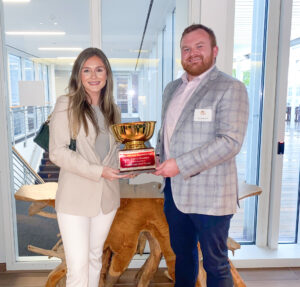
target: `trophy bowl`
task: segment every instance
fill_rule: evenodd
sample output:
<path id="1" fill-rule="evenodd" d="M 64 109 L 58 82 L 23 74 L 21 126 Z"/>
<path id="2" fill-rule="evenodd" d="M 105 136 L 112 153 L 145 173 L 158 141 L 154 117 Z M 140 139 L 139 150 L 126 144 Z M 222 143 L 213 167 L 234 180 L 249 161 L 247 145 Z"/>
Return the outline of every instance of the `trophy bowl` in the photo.
<path id="1" fill-rule="evenodd" d="M 112 130 L 116 140 L 120 142 L 125 145 L 125 150 L 129 150 L 146 149 L 144 142 L 149 140 L 153 134 L 156 122 L 154 121 L 139 121 L 141 122 L 136 122 L 116 124 L 112 125 Z"/>

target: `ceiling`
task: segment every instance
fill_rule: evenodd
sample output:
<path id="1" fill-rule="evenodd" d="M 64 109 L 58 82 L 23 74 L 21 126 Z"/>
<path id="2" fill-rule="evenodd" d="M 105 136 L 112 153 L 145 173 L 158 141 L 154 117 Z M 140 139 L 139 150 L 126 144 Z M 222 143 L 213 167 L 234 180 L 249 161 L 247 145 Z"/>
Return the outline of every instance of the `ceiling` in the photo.
<path id="1" fill-rule="evenodd" d="M 89 0 L 32 0 L 28 3 L 3 3 L 4 13 L 5 32 L 16 31 L 56 31 L 65 32 L 65 35 L 53 36 L 26 36 L 6 35 L 6 43 L 8 47 L 18 50 L 38 58 L 74 57 L 81 51 L 43 51 L 38 48 L 55 48 L 70 47 L 83 49 L 90 46 L 90 35 Z M 102 0 L 102 13 L 101 17 L 102 31 L 102 48 L 109 58 L 131 58 L 136 59 L 138 55 L 149 7 L 150 0 Z M 155 42 L 158 32 L 164 28 L 165 15 L 173 10 L 175 5 L 175 0 L 164 0 L 163 2 L 154 0 L 143 44 L 141 57 L 145 56 Z"/>
<path id="2" fill-rule="evenodd" d="M 63 31 L 66 35 L 58 36 L 16 36 L 6 35 L 6 43 L 8 47 L 28 54 L 38 58 L 61 63 L 71 62 L 70 57 L 76 57 L 80 51 L 42 51 L 38 48 L 70 47 L 83 49 L 90 46 L 90 33 L 89 0 L 32 0 L 28 3 L 3 3 L 5 31 Z M 102 38 L 102 48 L 110 59 L 130 59 L 134 62 L 137 59 L 149 7 L 151 0 L 101 0 L 102 10 L 101 20 Z M 253 0 L 236 0 L 235 37 L 235 54 L 245 55 L 250 53 L 251 33 L 249 29 L 252 25 Z M 162 1 L 154 0 L 142 48 L 141 58 L 148 57 L 148 53 L 156 42 L 158 33 L 163 29 L 166 15 L 174 10 L 176 0 L 166 0 Z M 300 38 L 300 0 L 293 0 L 293 15 L 291 39 Z"/>

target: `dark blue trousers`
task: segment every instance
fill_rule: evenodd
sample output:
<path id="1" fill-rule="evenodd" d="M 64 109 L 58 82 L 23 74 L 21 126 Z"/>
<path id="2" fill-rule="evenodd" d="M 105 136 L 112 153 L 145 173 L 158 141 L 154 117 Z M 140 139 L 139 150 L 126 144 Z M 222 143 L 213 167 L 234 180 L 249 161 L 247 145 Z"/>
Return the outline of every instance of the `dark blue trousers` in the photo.
<path id="1" fill-rule="evenodd" d="M 232 287 L 233 283 L 228 260 L 228 253 L 227 244 L 228 232 L 232 215 L 218 216 L 214 216 L 198 214 L 189 214 L 183 213 L 176 208 L 173 200 L 170 179 L 167 177 L 164 192 L 165 197 L 164 206 L 164 210 L 169 227 L 171 246 L 176 255 L 175 272 L 175 283 L 174 287 L 194 287 L 198 276 L 198 253 L 197 244 L 199 240 L 203 256 L 203 265 L 207 275 L 207 287 Z"/>

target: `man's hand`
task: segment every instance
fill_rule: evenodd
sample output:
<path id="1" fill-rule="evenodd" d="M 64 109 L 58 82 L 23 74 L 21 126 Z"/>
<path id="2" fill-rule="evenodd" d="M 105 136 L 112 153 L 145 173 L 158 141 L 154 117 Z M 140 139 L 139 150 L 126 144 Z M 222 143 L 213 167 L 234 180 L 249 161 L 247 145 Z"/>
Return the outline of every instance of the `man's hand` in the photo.
<path id="1" fill-rule="evenodd" d="M 172 158 L 165 161 L 161 164 L 156 167 L 156 172 L 153 173 L 156 175 L 160 175 L 164 177 L 172 177 L 176 176 L 180 172 L 177 165 L 176 160 L 173 158 Z"/>

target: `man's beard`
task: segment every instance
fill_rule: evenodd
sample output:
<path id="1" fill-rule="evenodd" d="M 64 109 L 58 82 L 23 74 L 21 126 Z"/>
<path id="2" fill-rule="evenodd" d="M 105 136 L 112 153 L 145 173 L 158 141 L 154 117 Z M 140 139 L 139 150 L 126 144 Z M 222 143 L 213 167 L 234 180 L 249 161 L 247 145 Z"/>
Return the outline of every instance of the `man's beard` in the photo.
<path id="1" fill-rule="evenodd" d="M 189 62 L 190 57 L 186 62 L 181 61 L 183 68 L 189 75 L 196 76 L 200 75 L 206 71 L 213 66 L 214 62 L 214 58 L 212 54 L 211 57 L 205 61 L 204 61 L 202 57 L 202 61 L 194 64 Z"/>

